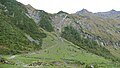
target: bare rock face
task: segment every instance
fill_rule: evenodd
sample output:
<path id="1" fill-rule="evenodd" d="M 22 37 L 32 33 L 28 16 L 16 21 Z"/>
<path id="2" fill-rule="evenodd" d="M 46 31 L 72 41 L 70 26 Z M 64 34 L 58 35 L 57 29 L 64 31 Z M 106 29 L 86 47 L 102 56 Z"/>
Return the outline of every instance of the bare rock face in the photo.
<path id="1" fill-rule="evenodd" d="M 61 32 L 61 28 L 62 28 L 68 23 L 70 23 L 69 19 L 68 19 L 66 14 L 61 14 L 57 15 L 52 19 L 54 27 L 55 27 L 55 29 L 59 31 L 60 32 Z"/>
<path id="2" fill-rule="evenodd" d="M 29 41 L 34 42 L 38 45 L 39 45 L 39 41 L 34 39 L 28 35 L 26 33 L 25 35 L 28 39 Z"/>
<path id="3" fill-rule="evenodd" d="M 30 18 L 32 18 L 36 23 L 37 25 L 40 20 L 40 18 L 39 11 L 34 8 L 29 4 L 27 6 L 26 4 L 27 11 L 28 9 L 28 14 L 25 14 Z"/>

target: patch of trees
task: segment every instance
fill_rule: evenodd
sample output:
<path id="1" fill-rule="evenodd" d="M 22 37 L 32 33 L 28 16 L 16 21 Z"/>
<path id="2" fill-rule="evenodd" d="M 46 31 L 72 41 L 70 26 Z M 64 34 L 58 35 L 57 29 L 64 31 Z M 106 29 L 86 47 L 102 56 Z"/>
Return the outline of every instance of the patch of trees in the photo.
<path id="1" fill-rule="evenodd" d="M 50 32 L 54 31 L 54 29 L 51 23 L 52 22 L 50 18 L 49 14 L 41 10 L 40 14 L 41 18 L 40 19 L 39 26 L 45 30 Z"/>

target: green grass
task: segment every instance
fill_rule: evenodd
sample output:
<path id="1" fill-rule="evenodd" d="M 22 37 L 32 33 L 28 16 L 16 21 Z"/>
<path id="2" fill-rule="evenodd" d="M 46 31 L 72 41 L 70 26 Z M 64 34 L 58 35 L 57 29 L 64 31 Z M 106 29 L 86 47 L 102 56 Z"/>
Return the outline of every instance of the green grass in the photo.
<path id="1" fill-rule="evenodd" d="M 30 64 L 34 62 L 45 62 L 50 63 L 55 61 L 63 63 L 66 62 L 80 62 L 85 63 L 85 65 L 82 65 L 81 68 L 84 68 L 86 64 L 94 64 L 94 63 L 98 64 L 103 65 L 103 67 L 100 68 L 104 68 L 105 67 L 104 65 L 107 63 L 111 62 L 111 60 L 106 59 L 102 57 L 96 55 L 92 53 L 90 53 L 82 49 L 75 45 L 70 42 L 66 41 L 68 40 L 58 38 L 54 33 L 45 32 L 47 35 L 47 37 L 43 39 L 43 43 L 42 50 L 38 51 L 34 53 L 25 54 L 17 55 L 16 56 L 14 59 L 9 59 L 10 56 L 5 56 L 3 57 L 13 62 L 21 62 L 25 64 Z M 64 65 L 62 66 L 44 66 L 39 68 L 67 68 L 70 66 L 64 66 Z M 77 68 L 77 67 L 77 66 L 71 66 L 69 67 L 72 68 Z M 105 64 L 100 64 L 100 63 L 104 63 Z M 79 68 L 79 67 L 78 65 L 78 68 Z"/>
<path id="2" fill-rule="evenodd" d="M 69 42 L 64 39 L 60 40 L 62 39 L 56 37 L 55 35 L 50 34 L 46 33 L 48 34 L 47 39 L 46 37 L 43 41 L 44 44 L 43 47 L 45 48 L 44 45 L 45 45 L 49 45 L 45 47 L 50 47 L 46 49 L 41 50 L 38 54 L 34 54 L 28 55 L 26 56 L 35 57 L 39 57 L 43 58 L 41 57 L 48 58 L 52 58 L 56 60 L 62 60 L 59 58 L 66 58 L 75 60 L 79 60 L 87 63 L 96 62 L 101 62 L 99 63 L 104 62 L 109 62 L 109 60 L 104 59 L 104 58 L 88 52 L 82 49 L 78 49 L 80 48 L 75 45 Z"/>
<path id="3" fill-rule="evenodd" d="M 118 61 L 120 61 L 120 48 L 119 47 L 107 46 L 106 47 L 114 56 L 118 58 Z"/>
<path id="4" fill-rule="evenodd" d="M 11 65 L 5 64 L 0 64 L 0 68 L 24 68 L 19 66 L 15 65 Z"/>

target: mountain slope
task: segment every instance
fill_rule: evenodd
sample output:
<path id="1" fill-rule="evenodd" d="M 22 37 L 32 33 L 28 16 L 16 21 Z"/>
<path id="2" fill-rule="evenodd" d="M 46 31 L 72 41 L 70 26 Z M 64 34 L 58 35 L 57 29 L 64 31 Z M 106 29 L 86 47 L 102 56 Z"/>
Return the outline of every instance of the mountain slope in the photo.
<path id="1" fill-rule="evenodd" d="M 68 66 L 73 64 L 73 66 L 76 64 L 86 66 L 89 64 L 95 63 L 97 64 L 102 63 L 106 65 L 107 62 L 112 62 L 115 66 L 114 62 L 119 61 L 120 61 L 119 55 L 120 37 L 119 26 L 119 22 L 120 20 L 115 18 L 106 18 L 99 16 L 95 15 L 94 13 L 90 12 L 85 9 L 74 14 L 69 14 L 65 12 L 61 11 L 57 13 L 53 14 L 48 13 L 42 10 L 37 10 L 31 6 L 29 5 L 24 5 L 14 0 L 1 0 L 0 3 L 0 55 L 4 55 L 5 54 L 9 54 L 6 56 L 2 56 L 6 59 L 2 59 L 1 56 L 0 57 L 0 64 L 5 63 L 7 63 L 3 61 L 13 62 L 13 63 L 18 65 L 25 66 L 24 63 L 28 65 L 33 66 L 37 62 L 38 64 L 42 62 L 43 64 L 47 65 L 47 62 L 50 66 L 54 65 L 52 66 L 56 65 L 59 66 L 59 64 L 63 65 Z M 17 53 L 21 53 L 20 55 L 10 56 L 10 58 L 8 55 L 14 54 L 19 54 Z"/>
<path id="2" fill-rule="evenodd" d="M 65 26 L 70 25 L 72 26 L 83 34 L 90 38 L 91 36 L 91 40 L 92 39 L 100 42 L 97 43 L 105 45 L 113 45 L 118 46 L 120 45 L 119 42 L 120 38 L 119 40 L 120 36 L 118 35 L 120 35 L 119 30 L 119 20 L 108 18 L 107 19 L 105 18 L 100 17 L 93 14 L 93 13 L 87 14 L 85 13 L 86 15 L 83 14 L 82 16 L 78 14 L 66 14 L 63 13 L 56 15 L 52 18 L 53 20 L 53 24 L 57 30 L 58 26 L 60 28 L 58 29 L 63 29 Z M 62 20 L 62 24 L 61 22 Z"/>
<path id="3" fill-rule="evenodd" d="M 54 28 L 54 29 L 57 34 L 57 36 L 61 36 L 70 41 L 74 43 L 75 45 L 77 41 L 77 45 L 81 47 L 81 48 L 85 48 L 85 49 L 90 51 L 91 52 L 96 54 L 99 55 L 109 58 L 112 58 L 114 61 L 114 56 L 110 54 L 110 51 L 108 51 L 109 49 L 107 51 L 106 47 L 107 45 L 116 47 L 115 46 L 119 47 L 120 43 L 119 45 L 119 38 L 120 38 L 118 29 L 115 29 L 117 28 L 112 25 L 117 24 L 119 24 L 119 20 L 113 19 L 107 18 L 109 19 L 107 19 L 97 16 L 91 12 L 90 12 L 85 9 L 82 10 L 77 12 L 78 13 L 73 14 L 69 14 L 65 12 L 61 11 L 55 14 L 49 14 L 43 11 L 42 12 L 39 10 L 35 10 L 32 6 L 28 5 L 26 7 L 29 12 L 30 12 L 29 15 L 31 15 L 32 19 L 36 20 L 37 18 L 33 17 L 37 14 L 40 14 L 39 17 L 42 18 L 37 24 L 39 24 L 41 21 L 42 20 L 44 24 L 40 26 L 42 26 L 43 30 L 44 29 L 46 30 L 44 25 L 46 25 L 48 26 L 47 27 Z M 74 28 L 73 33 L 69 32 L 69 31 L 67 28 L 66 32 L 64 28 L 68 26 L 70 26 Z M 74 34 L 76 35 L 73 39 L 72 36 L 69 36 L 70 34 L 74 36 Z M 103 51 L 106 52 L 106 56 L 102 53 Z M 75 34 L 74 31 L 77 31 L 78 33 L 78 35 Z M 81 38 L 77 37 L 79 36 L 83 36 Z M 49 23 L 50 26 L 49 27 L 47 24 Z M 65 37 L 63 33 L 67 33 L 65 35 Z M 94 50 L 97 49 L 96 51 Z M 35 12 L 36 14 L 34 14 Z M 67 32 L 68 30 L 68 34 Z M 78 43 L 79 41 L 79 45 Z M 83 44 L 80 44 L 81 43 Z M 90 44 L 91 43 L 93 44 Z M 81 46 L 82 45 L 84 46 Z M 94 48 L 91 48 L 92 47 Z"/>
<path id="4" fill-rule="evenodd" d="M 42 40 L 42 38 L 46 37 L 45 33 L 43 33 L 41 29 L 40 31 L 37 27 L 38 27 L 33 20 L 26 16 L 27 12 L 26 10 L 21 3 L 19 3 L 14 0 L 1 0 L 0 3 L 0 8 L 1 6 L 0 13 L 0 19 L 1 17 L 0 22 L 1 20 L 0 25 L 1 23 L 0 27 L 1 25 L 0 29 L 1 27 L 0 32 L 0 41 L 1 39 L 0 44 L 0 54 L 6 54 L 4 53 L 14 54 L 14 51 L 16 54 L 16 52 L 20 53 L 18 52 L 30 51 L 34 50 L 39 49 L 41 48 Z M 34 40 L 31 40 L 27 37 L 29 36 Z M 38 43 L 35 42 L 37 41 Z"/>
<path id="5" fill-rule="evenodd" d="M 109 63 L 113 61 L 110 61 L 112 60 L 106 59 L 105 58 L 94 54 L 79 47 L 68 41 L 63 38 L 58 37 L 57 38 L 56 33 L 52 33 L 44 31 L 48 36 L 47 37 L 43 39 L 43 45 L 41 50 L 34 52 L 33 52 L 27 54 L 13 55 L 13 56 L 17 56 L 12 59 L 9 59 L 11 56 L 3 56 L 10 61 L 17 62 L 17 63 L 22 63 L 21 67 L 25 67 L 38 66 L 41 68 L 41 67 L 45 67 L 46 68 L 47 66 L 50 67 L 55 68 L 53 67 L 57 68 L 55 67 L 61 68 L 65 67 L 66 68 L 68 67 L 73 68 L 79 68 L 79 67 L 83 68 L 88 64 L 99 64 L 100 66 L 104 65 L 102 66 L 107 65 L 105 66 L 110 67 L 108 66 L 112 64 L 106 65 L 107 64 Z M 42 63 L 41 65 L 38 63 Z M 45 64 L 47 63 L 47 65 L 43 65 Z M 17 64 L 19 65 L 21 64 Z"/>

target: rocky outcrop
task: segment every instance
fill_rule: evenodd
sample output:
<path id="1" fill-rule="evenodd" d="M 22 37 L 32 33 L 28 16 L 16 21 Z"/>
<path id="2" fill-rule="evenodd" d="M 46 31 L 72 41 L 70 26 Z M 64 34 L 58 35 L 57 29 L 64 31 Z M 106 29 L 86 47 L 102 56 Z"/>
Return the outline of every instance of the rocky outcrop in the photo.
<path id="1" fill-rule="evenodd" d="M 29 41 L 34 42 L 38 45 L 39 45 L 39 41 L 34 39 L 30 36 L 26 34 L 25 35 Z"/>
<path id="2" fill-rule="evenodd" d="M 5 64 L 9 64 L 13 65 L 16 64 L 3 58 L 1 58 L 0 61 L 0 63 Z"/>
<path id="3" fill-rule="evenodd" d="M 27 8 L 28 14 L 26 14 L 28 17 L 33 19 L 36 23 L 37 25 L 39 23 L 40 19 L 39 11 L 34 8 L 29 4 L 25 6 Z"/>

